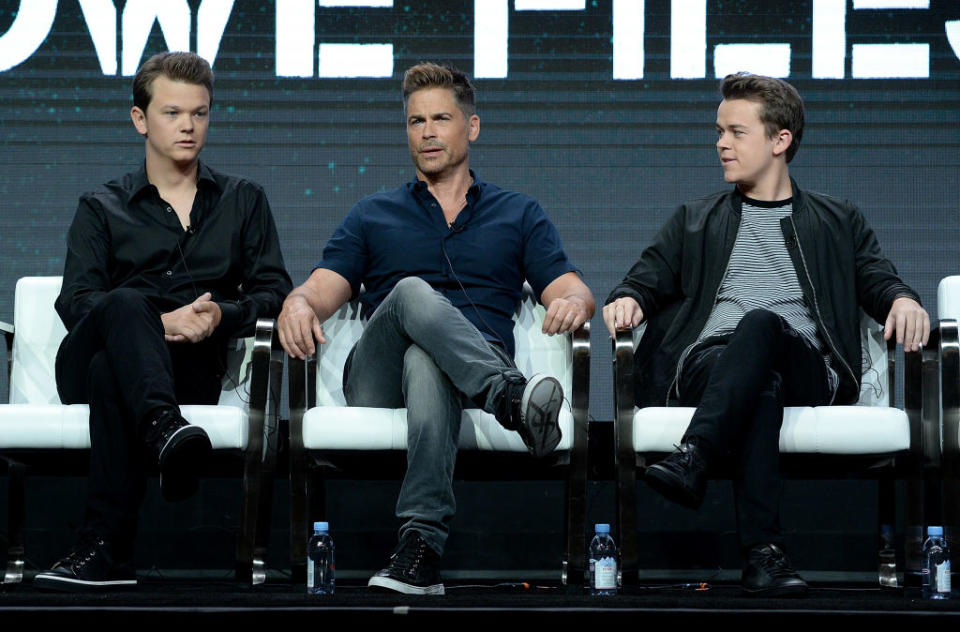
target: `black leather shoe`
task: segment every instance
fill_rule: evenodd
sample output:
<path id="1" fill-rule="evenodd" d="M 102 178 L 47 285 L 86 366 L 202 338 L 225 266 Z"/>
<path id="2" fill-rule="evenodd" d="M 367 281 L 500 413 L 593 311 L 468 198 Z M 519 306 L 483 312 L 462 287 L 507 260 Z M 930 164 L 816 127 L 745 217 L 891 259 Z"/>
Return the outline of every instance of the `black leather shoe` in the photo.
<path id="1" fill-rule="evenodd" d="M 807 584 L 791 566 L 789 561 L 781 549 L 772 543 L 753 546 L 747 553 L 742 574 L 741 585 L 744 591 L 750 595 L 782 597 L 805 596 L 809 590 Z"/>
<path id="2" fill-rule="evenodd" d="M 439 572 L 439 556 L 416 531 L 408 531 L 390 558 L 388 566 L 377 573 L 369 580 L 368 586 L 412 595 L 444 595 L 445 591 Z"/>
<path id="3" fill-rule="evenodd" d="M 538 374 L 525 381 L 508 383 L 496 418 L 505 428 L 517 431 L 526 446 L 533 456 L 540 458 L 554 451 L 562 438 L 562 433 L 559 423 L 559 413 L 563 403 L 563 391 L 557 379 L 547 375 Z"/>
<path id="4" fill-rule="evenodd" d="M 701 451 L 692 440 L 678 445 L 676 451 L 662 460 L 646 469 L 645 480 L 649 486 L 669 500 L 695 510 L 702 504 L 707 482 L 707 463 Z"/>
<path id="5" fill-rule="evenodd" d="M 72 592 L 125 590 L 136 588 L 137 581 L 134 569 L 128 564 L 117 563 L 113 558 L 110 546 L 101 538 L 91 535 L 84 538 L 71 553 L 59 561 L 48 571 L 38 573 L 34 579 L 34 585 L 42 589 Z"/>
<path id="6" fill-rule="evenodd" d="M 158 461 L 160 473 L 160 487 L 163 498 L 168 501 L 179 501 L 190 497 L 197 491 L 199 484 L 199 472 L 202 465 L 208 458 L 212 450 L 211 442 L 203 428 L 189 424 L 176 410 L 168 410 L 149 422 L 146 432 L 146 442 Z"/>

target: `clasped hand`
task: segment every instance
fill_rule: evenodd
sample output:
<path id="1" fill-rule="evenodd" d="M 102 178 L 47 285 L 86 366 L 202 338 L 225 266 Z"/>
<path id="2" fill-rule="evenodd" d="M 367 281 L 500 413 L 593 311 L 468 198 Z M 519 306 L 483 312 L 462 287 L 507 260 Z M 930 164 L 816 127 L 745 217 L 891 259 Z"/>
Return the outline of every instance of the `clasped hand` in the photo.
<path id="1" fill-rule="evenodd" d="M 161 315 L 164 328 L 165 337 L 168 342 L 184 342 L 197 343 L 209 337 L 221 321 L 222 313 L 219 305 L 211 300 L 212 296 L 210 292 L 206 292 L 194 301 L 175 310 Z"/>

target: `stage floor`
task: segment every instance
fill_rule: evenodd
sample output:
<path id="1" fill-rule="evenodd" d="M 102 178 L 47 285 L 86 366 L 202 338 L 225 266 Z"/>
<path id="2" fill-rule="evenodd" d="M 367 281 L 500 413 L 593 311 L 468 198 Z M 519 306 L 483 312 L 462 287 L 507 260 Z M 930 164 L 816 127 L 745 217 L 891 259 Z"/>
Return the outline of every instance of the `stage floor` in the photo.
<path id="1" fill-rule="evenodd" d="M 642 617 L 644 621 L 669 617 L 671 621 L 743 617 L 756 620 L 773 619 L 781 621 L 841 616 L 883 623 L 934 616 L 960 618 L 960 599 L 945 601 L 922 601 L 918 589 L 886 590 L 864 586 L 814 586 L 808 597 L 799 599 L 758 599 L 744 596 L 735 584 L 710 585 L 706 590 L 660 585 L 629 586 L 615 597 L 593 597 L 553 584 L 529 586 L 447 582 L 447 595 L 438 597 L 414 597 L 372 591 L 357 583 L 340 582 L 335 596 L 307 596 L 301 587 L 277 582 L 254 588 L 227 581 L 201 581 L 146 578 L 134 592 L 67 594 L 38 591 L 29 584 L 5 588 L 0 595 L 0 622 L 26 617 L 34 623 L 42 619 L 66 620 L 120 618 L 188 620 L 233 619 L 275 625 L 307 617 L 325 620 L 391 619 L 402 627 L 421 618 L 475 618 L 509 620 L 530 615 L 564 621 L 589 617 Z"/>

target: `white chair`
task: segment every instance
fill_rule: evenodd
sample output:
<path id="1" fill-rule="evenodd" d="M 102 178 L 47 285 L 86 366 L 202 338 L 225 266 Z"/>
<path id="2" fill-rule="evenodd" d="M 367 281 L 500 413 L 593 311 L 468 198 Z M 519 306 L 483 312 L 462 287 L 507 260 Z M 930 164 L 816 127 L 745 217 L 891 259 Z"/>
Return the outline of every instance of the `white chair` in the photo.
<path id="1" fill-rule="evenodd" d="M 870 360 L 863 375 L 860 401 L 854 406 L 786 407 L 780 437 L 784 477 L 807 478 L 829 478 L 841 472 L 846 475 L 852 472 L 880 479 L 880 525 L 895 525 L 895 478 L 902 477 L 910 481 L 905 511 L 907 528 L 923 525 L 920 483 L 924 463 L 930 464 L 935 445 L 931 433 L 935 431 L 936 421 L 932 409 L 923 405 L 920 353 L 905 354 L 904 411 L 891 406 L 896 392 L 894 357 L 895 345 L 883 340 L 882 327 L 862 313 L 861 324 L 861 345 Z M 618 510 L 624 580 L 635 581 L 638 574 L 636 470 L 658 460 L 679 444 L 695 409 L 687 407 L 635 407 L 634 375 L 635 347 L 644 333 L 642 325 L 635 338 L 632 332 L 619 332 L 614 345 L 615 431 Z M 881 586 L 892 587 L 899 586 L 891 530 L 881 535 L 885 540 L 880 552 L 879 579 Z M 655 331 L 664 331 L 658 324 Z"/>
<path id="2" fill-rule="evenodd" d="M 380 460 L 370 457 L 371 452 L 406 454 L 406 410 L 347 407 L 342 390 L 342 373 L 347 355 L 362 332 L 365 323 L 358 317 L 358 301 L 346 304 L 322 325 L 328 342 L 320 347 L 317 359 L 290 362 L 290 402 L 291 558 L 295 578 L 304 572 L 309 520 L 326 519 L 321 487 L 314 479 L 320 474 L 326 477 L 334 467 L 358 478 L 384 477 L 400 478 L 403 469 L 370 472 Z M 524 374 L 545 373 L 556 376 L 563 387 L 567 399 L 560 416 L 562 439 L 554 454 L 543 460 L 549 465 L 566 465 L 565 541 L 566 549 L 562 565 L 562 579 L 582 577 L 585 560 L 584 538 L 589 367 L 589 323 L 572 335 L 546 336 L 540 332 L 545 310 L 536 300 L 528 285 L 515 315 L 516 364 Z M 462 474 L 462 463 L 470 453 L 489 455 L 490 459 L 502 458 L 503 453 L 526 454 L 527 450 L 517 433 L 502 429 L 493 416 L 478 409 L 464 410 L 459 439 L 458 476 Z"/>
<path id="3" fill-rule="evenodd" d="M 86 475 L 86 459 L 70 458 L 89 449 L 88 405 L 61 405 L 55 384 L 54 363 L 59 345 L 66 332 L 53 306 L 61 285 L 61 277 L 26 277 L 16 283 L 13 325 L 0 323 L 7 342 L 9 365 L 9 404 L 0 405 L 0 457 L 7 462 L 10 485 L 8 501 L 9 540 L 8 561 L 3 583 L 22 582 L 24 559 L 25 469 L 62 472 L 65 463 L 72 464 L 74 474 Z M 237 577 L 257 584 L 265 581 L 265 557 L 276 449 L 277 405 L 269 387 L 279 391 L 283 356 L 275 342 L 273 320 L 260 319 L 255 338 L 238 340 L 228 355 L 228 368 L 218 406 L 181 405 L 183 417 L 207 431 L 216 454 L 236 454 L 242 462 L 242 512 L 236 555 Z"/>

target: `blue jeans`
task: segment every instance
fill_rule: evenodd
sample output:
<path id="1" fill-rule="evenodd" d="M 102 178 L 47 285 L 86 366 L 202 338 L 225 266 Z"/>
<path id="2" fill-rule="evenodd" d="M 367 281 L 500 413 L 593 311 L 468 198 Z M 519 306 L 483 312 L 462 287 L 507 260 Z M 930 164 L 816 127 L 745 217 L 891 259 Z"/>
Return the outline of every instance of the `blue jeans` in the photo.
<path id="1" fill-rule="evenodd" d="M 524 378 L 505 351 L 487 341 L 476 327 L 441 294 L 420 278 L 408 277 L 398 282 L 374 313 L 347 361 L 343 388 L 348 405 L 383 408 L 407 408 L 408 439 L 407 468 L 396 507 L 396 515 L 405 521 L 400 530 L 400 539 L 409 530 L 417 531 L 437 553 L 442 553 L 455 509 L 452 481 L 463 407 L 475 406 L 495 415 L 508 383 L 522 382 Z"/>

